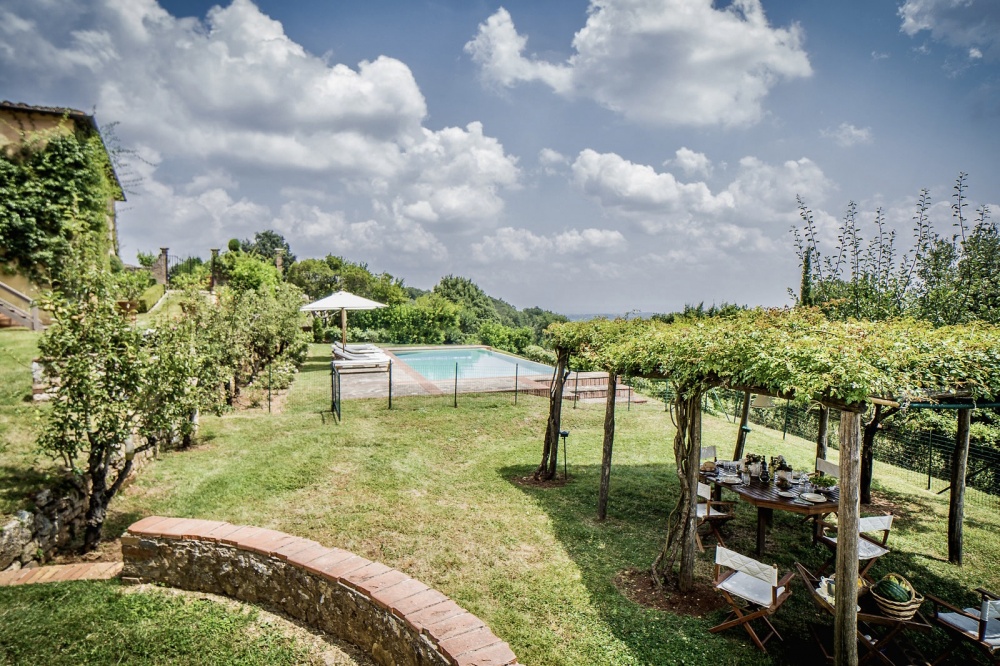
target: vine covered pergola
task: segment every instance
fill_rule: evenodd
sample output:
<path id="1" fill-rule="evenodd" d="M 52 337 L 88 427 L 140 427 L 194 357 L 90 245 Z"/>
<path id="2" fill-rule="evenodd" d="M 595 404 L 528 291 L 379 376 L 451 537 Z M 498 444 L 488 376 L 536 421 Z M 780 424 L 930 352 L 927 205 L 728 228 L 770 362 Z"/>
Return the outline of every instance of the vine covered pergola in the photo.
<path id="1" fill-rule="evenodd" d="M 548 328 L 557 349 L 557 377 L 561 377 L 571 356 L 608 372 L 612 383 L 618 375 L 666 380 L 672 387 L 671 414 L 675 424 L 674 451 L 681 493 L 669 519 L 665 542 L 652 568 L 657 583 L 673 579 L 681 592 L 689 591 L 694 584 L 695 542 L 695 510 L 701 439 L 700 429 L 702 394 L 712 388 L 721 387 L 779 397 L 796 403 L 840 410 L 840 482 L 839 529 L 848 534 L 858 532 L 862 417 L 870 405 L 904 408 L 912 402 L 962 401 L 969 407 L 959 411 L 966 416 L 977 401 L 993 401 L 1000 395 L 1000 327 L 978 324 L 935 328 L 924 322 L 905 320 L 875 322 L 831 321 L 812 308 L 748 310 L 724 317 L 665 323 L 646 320 L 603 319 L 555 324 Z M 857 664 L 857 589 L 853 585 L 836 586 L 835 659 L 837 664 Z M 609 389 L 598 517 L 606 513 L 614 424 L 614 392 Z M 852 580 L 858 578 L 857 540 L 844 539 L 839 544 L 836 563 L 838 580 Z M 553 407 L 544 447 L 547 456 L 558 434 L 558 405 Z M 964 492 L 964 457 L 957 455 L 955 464 L 963 466 L 962 475 L 952 483 Z M 965 427 L 965 451 L 968 447 L 968 431 Z"/>

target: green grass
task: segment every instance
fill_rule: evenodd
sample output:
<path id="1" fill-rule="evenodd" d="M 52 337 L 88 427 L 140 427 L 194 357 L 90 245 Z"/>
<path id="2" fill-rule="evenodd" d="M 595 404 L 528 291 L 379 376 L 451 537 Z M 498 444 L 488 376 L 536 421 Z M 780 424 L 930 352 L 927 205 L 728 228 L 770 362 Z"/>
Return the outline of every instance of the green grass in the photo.
<path id="1" fill-rule="evenodd" d="M 648 569 L 663 539 L 665 520 L 678 494 L 672 452 L 673 428 L 661 402 L 618 408 L 609 518 L 602 524 L 595 520 L 604 414 L 604 404 L 564 405 L 563 427 L 569 430 L 569 484 L 546 488 L 520 485 L 515 479 L 529 475 L 539 461 L 548 401 L 522 396 L 515 407 L 510 395 L 460 396 L 457 410 L 449 397 L 395 398 L 391 412 L 383 400 L 348 401 L 340 425 L 329 415 L 328 347 L 316 344 L 279 413 L 256 410 L 203 419 L 202 443 L 191 450 L 164 454 L 112 506 L 107 532 L 113 537 L 136 519 L 153 514 L 218 519 L 269 527 L 347 549 L 393 566 L 442 591 L 482 618 L 529 664 L 800 664 L 804 655 L 816 655 L 805 628 L 808 622 L 830 620 L 816 614 L 800 581 L 776 621 L 786 640 L 769 644 L 771 657 L 758 654 L 739 630 L 711 636 L 706 630 L 722 618 L 718 611 L 700 619 L 642 608 L 625 598 L 614 585 L 616 574 L 627 568 Z M 966 506 L 965 568 L 948 565 L 946 538 L 947 495 L 938 496 L 892 476 L 892 468 L 876 466 L 876 497 L 899 516 L 889 542 L 894 551 L 874 571 L 902 573 L 920 589 L 960 602 L 973 601 L 965 592 L 979 586 L 1000 589 L 996 540 L 1000 519 L 987 510 Z M 777 512 L 764 559 L 787 572 L 797 560 L 814 569 L 826 558 L 826 550 L 810 543 L 809 528 L 794 515 Z M 747 452 L 785 455 L 797 468 L 810 466 L 815 444 L 756 426 L 747 441 Z M 737 518 L 725 527 L 729 547 L 750 554 L 755 544 L 755 513 L 740 503 Z M 723 459 L 735 444 L 737 425 L 725 418 L 704 417 L 705 444 L 716 444 Z M 698 557 L 698 580 L 710 580 L 712 548 Z M 939 637 L 930 637 L 929 653 L 939 648 Z"/>
<path id="2" fill-rule="evenodd" d="M 39 454 L 35 444 L 40 428 L 40 418 L 46 406 L 31 401 L 32 385 L 31 361 L 38 356 L 37 344 L 40 334 L 19 328 L 0 329 L 0 515 L 10 514 L 26 506 L 28 494 L 54 484 L 57 463 Z"/>
<path id="3" fill-rule="evenodd" d="M 232 608 L 217 602 L 189 596 L 173 596 L 160 592 L 127 593 L 117 581 L 91 581 L 0 588 L 0 664 L 45 664 L 51 666 L 85 664 L 192 664 L 269 665 L 322 663 L 319 659 L 276 628 L 260 621 L 258 610 L 250 606 Z"/>

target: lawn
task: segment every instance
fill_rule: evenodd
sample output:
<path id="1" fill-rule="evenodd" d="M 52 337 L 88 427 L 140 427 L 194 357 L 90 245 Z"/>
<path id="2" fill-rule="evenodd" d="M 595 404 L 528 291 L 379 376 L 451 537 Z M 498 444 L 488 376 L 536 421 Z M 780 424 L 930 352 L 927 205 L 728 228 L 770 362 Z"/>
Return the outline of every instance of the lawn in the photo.
<path id="1" fill-rule="evenodd" d="M 740 630 L 710 636 L 706 630 L 721 619 L 720 611 L 699 618 L 646 609 L 627 599 L 615 586 L 616 575 L 627 569 L 647 569 L 661 544 L 664 523 L 678 493 L 672 453 L 673 428 L 661 402 L 619 407 L 609 517 L 603 524 L 595 521 L 604 404 L 564 405 L 563 427 L 569 430 L 568 484 L 544 488 L 519 483 L 539 462 L 548 401 L 521 395 L 515 407 L 510 395 L 461 396 L 456 410 L 449 397 L 395 398 L 389 411 L 385 400 L 347 401 L 342 424 L 334 422 L 329 412 L 328 348 L 316 344 L 289 394 L 270 415 L 265 408 L 203 419 L 201 444 L 190 450 L 168 453 L 145 469 L 138 481 L 112 503 L 108 534 L 113 537 L 136 519 L 153 514 L 217 519 L 269 527 L 347 549 L 385 563 L 438 588 L 483 619 L 528 664 L 800 664 L 804 655 L 816 654 L 805 629 L 808 621 L 819 620 L 800 583 L 776 620 L 786 642 L 769 644 L 771 657 L 758 654 Z M 965 568 L 948 565 L 946 535 L 947 495 L 938 496 L 892 476 L 892 467 L 876 466 L 878 502 L 899 516 L 889 542 L 894 551 L 875 568 L 878 574 L 896 570 L 919 588 L 961 602 L 974 601 L 961 593 L 979 586 L 1000 590 L 995 540 L 1000 520 L 989 511 L 967 506 Z M 810 544 L 809 529 L 794 515 L 777 512 L 765 559 L 787 572 L 797 560 L 814 569 L 826 557 L 824 548 Z M 797 468 L 810 465 L 814 443 L 756 427 L 746 443 L 748 452 L 785 455 Z M 738 505 L 738 517 L 725 528 L 729 547 L 744 553 L 753 552 L 755 517 L 751 507 Z M 735 442 L 737 425 L 723 417 L 704 417 L 705 444 L 717 444 L 722 458 Z M 698 579 L 710 580 L 712 548 L 698 557 Z M 926 647 L 933 653 L 941 639 L 934 635 Z"/>
<path id="2" fill-rule="evenodd" d="M 222 603 L 203 595 L 174 595 L 158 590 L 139 590 L 121 586 L 117 581 L 89 581 L 0 588 L 0 664 L 44 664 L 48 666 L 87 664 L 236 664 L 254 666 L 355 664 L 343 651 L 294 638 L 298 633 L 282 629 L 284 624 L 250 606 Z"/>

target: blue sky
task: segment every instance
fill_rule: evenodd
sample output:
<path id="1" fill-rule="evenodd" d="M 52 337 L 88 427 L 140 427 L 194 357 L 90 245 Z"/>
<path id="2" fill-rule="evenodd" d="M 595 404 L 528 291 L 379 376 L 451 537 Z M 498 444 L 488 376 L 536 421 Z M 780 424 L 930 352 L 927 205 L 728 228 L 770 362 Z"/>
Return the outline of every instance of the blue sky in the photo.
<path id="1" fill-rule="evenodd" d="M 208 249 L 267 228 L 283 233 L 299 258 L 339 254 L 428 289 L 447 273 L 468 276 L 490 293 L 521 307 L 537 305 L 564 313 L 668 311 L 701 301 L 785 305 L 799 275 L 789 228 L 797 223 L 796 194 L 813 209 L 828 251 L 849 200 L 857 202 L 866 231 L 880 207 L 905 246 L 919 189 L 930 188 L 936 230 L 951 234 L 951 189 L 960 170 L 968 173 L 970 210 L 984 203 L 1000 211 L 1000 3 L 990 0 L 785 0 L 662 0 L 438 1 L 292 2 L 236 0 L 226 4 L 179 0 L 0 0 L 0 91 L 10 101 L 96 110 L 100 124 L 118 122 L 117 135 L 146 159 L 134 165 L 143 178 L 118 215 L 123 256 L 169 245 L 172 254 L 208 256 Z"/>

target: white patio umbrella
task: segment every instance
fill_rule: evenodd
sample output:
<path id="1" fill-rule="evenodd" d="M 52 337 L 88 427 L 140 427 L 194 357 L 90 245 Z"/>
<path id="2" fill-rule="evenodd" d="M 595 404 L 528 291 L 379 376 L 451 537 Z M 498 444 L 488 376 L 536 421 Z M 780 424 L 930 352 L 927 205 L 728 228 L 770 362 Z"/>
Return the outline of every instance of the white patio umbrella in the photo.
<path id="1" fill-rule="evenodd" d="M 387 307 L 385 304 L 355 295 L 342 290 L 304 306 L 299 310 L 315 312 L 340 310 L 340 314 L 342 330 L 342 342 L 346 349 L 347 310 L 368 310 Z"/>

